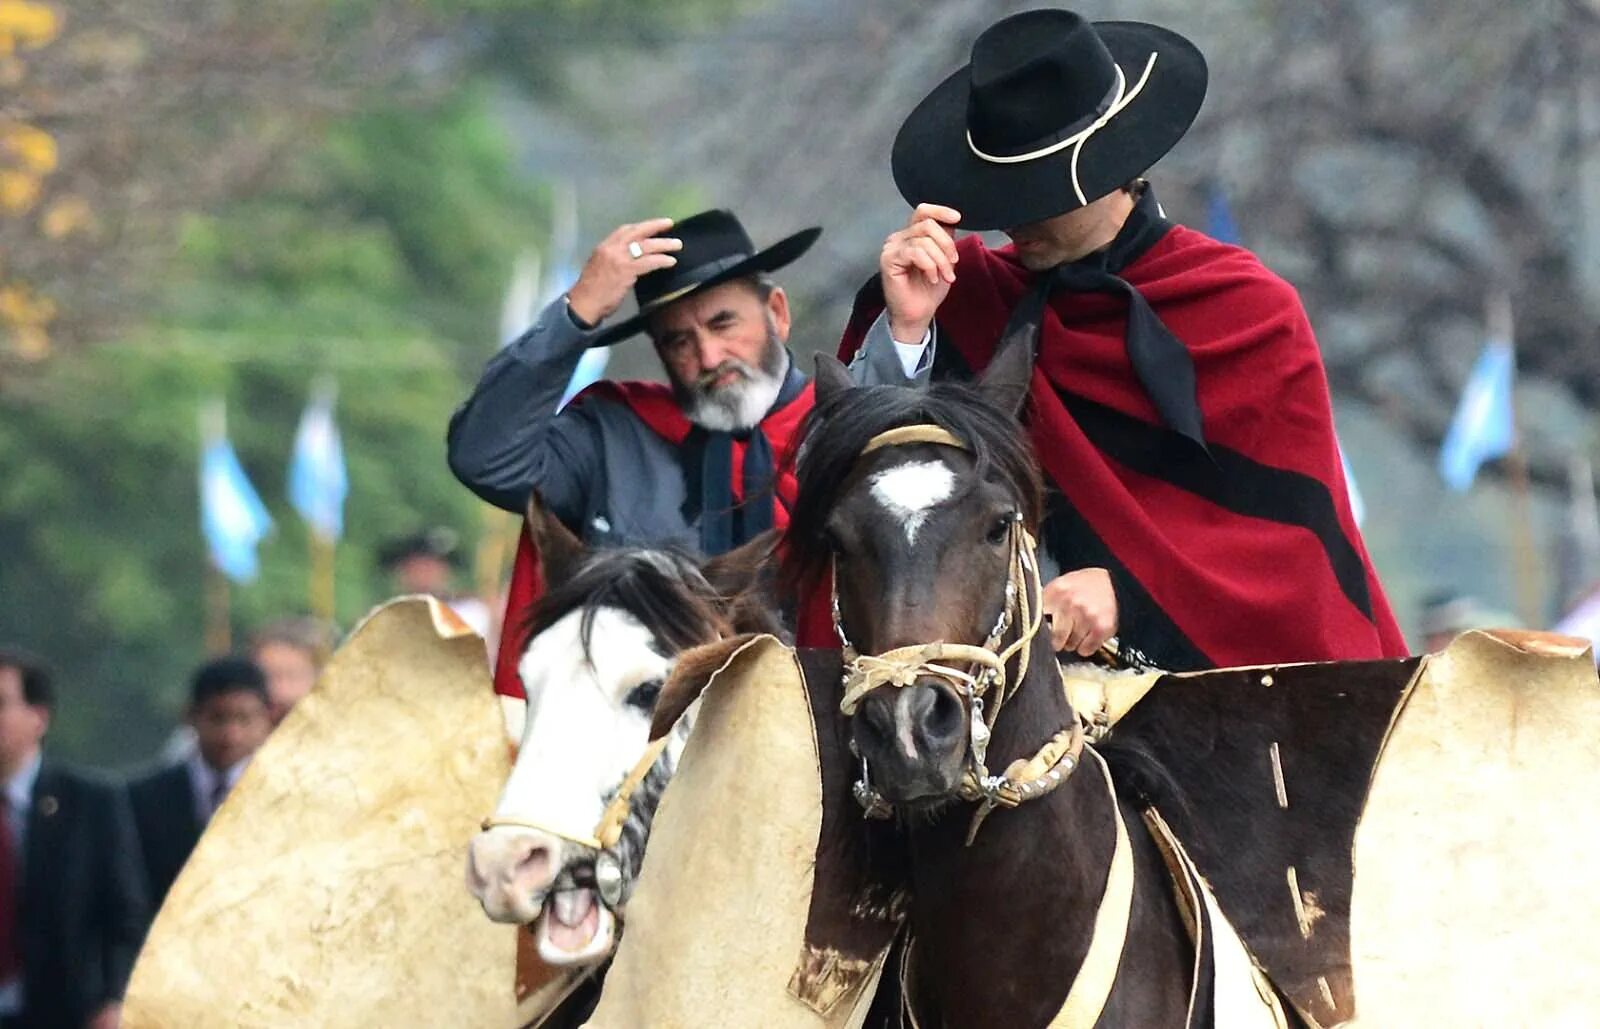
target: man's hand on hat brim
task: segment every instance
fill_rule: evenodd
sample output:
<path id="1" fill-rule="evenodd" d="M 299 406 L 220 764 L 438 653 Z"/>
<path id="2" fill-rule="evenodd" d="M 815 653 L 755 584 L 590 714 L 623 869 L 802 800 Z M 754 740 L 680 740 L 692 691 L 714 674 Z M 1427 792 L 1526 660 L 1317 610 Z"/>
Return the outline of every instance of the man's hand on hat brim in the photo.
<path id="1" fill-rule="evenodd" d="M 678 261 L 672 254 L 683 247 L 680 239 L 659 235 L 675 224 L 672 218 L 656 218 L 620 226 L 602 240 L 589 255 L 578 281 L 567 294 L 567 301 L 573 314 L 585 324 L 595 326 L 616 311 L 640 277 L 653 271 L 673 267 Z M 629 244 L 637 244 L 638 257 L 634 256 Z"/>

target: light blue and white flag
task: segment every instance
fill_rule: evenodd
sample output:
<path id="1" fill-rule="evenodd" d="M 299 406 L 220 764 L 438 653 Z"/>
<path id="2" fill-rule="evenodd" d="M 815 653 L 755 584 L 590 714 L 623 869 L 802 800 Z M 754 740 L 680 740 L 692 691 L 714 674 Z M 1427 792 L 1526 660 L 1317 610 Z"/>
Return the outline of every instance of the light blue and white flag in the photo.
<path id="1" fill-rule="evenodd" d="M 340 434 L 334 416 L 336 385 L 330 378 L 318 382 L 299 422 L 288 474 L 288 491 L 290 502 L 316 534 L 330 542 L 341 538 L 343 525 L 342 510 L 348 491 L 348 480 Z"/>
<path id="2" fill-rule="evenodd" d="M 1510 329 L 1509 303 L 1501 299 L 1491 308 L 1489 340 L 1479 357 L 1468 379 L 1440 451 L 1438 468 L 1447 485 L 1458 493 L 1470 488 L 1482 463 L 1508 454 L 1515 444 L 1513 401 L 1515 358 Z"/>
<path id="3" fill-rule="evenodd" d="M 202 449 L 199 478 L 202 528 L 213 562 L 228 578 L 237 582 L 253 582 L 259 571 L 256 547 L 272 528 L 273 522 L 247 476 L 226 436 L 224 408 L 220 399 L 202 409 Z"/>
<path id="4" fill-rule="evenodd" d="M 540 275 L 541 265 L 537 252 L 529 251 L 517 256 L 502 304 L 500 320 L 500 343 L 502 347 L 508 345 L 528 330 L 543 303 Z"/>
<path id="5" fill-rule="evenodd" d="M 1355 523 L 1358 528 L 1364 524 L 1366 512 L 1364 501 L 1359 489 L 1352 469 L 1347 459 L 1341 443 L 1336 442 L 1350 505 Z"/>
<path id="6" fill-rule="evenodd" d="M 577 242 L 578 222 L 576 188 L 569 182 L 558 182 L 554 188 L 551 237 L 544 258 L 537 304 L 541 309 L 567 292 L 575 285 L 581 273 Z M 597 348 L 584 351 L 569 379 L 558 405 L 558 410 L 585 388 L 604 377 L 610 356 L 610 348 Z"/>
<path id="7" fill-rule="evenodd" d="M 610 347 L 598 347 L 585 351 L 573 373 L 563 394 L 558 410 L 585 388 L 604 377 L 608 363 Z"/>

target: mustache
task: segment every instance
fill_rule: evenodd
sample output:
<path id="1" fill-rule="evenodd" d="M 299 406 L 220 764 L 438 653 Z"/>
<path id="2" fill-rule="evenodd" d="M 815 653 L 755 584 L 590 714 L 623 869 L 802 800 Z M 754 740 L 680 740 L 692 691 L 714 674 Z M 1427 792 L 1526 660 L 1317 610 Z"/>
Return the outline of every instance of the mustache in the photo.
<path id="1" fill-rule="evenodd" d="M 726 359 L 713 368 L 703 372 L 690 384 L 698 391 L 705 392 L 715 387 L 718 381 L 722 376 L 731 372 L 737 374 L 745 381 L 750 381 L 753 376 L 753 369 L 743 362 L 733 359 Z"/>

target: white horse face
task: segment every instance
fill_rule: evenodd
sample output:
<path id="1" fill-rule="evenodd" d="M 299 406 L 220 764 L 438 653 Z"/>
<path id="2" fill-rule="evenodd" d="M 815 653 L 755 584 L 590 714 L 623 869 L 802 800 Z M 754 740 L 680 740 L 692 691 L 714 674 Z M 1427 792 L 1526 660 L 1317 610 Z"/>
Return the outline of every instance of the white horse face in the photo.
<path id="1" fill-rule="evenodd" d="M 517 759 L 497 806 L 494 817 L 542 826 L 496 825 L 475 836 L 469 851 L 467 885 L 494 921 L 532 925 L 542 959 L 551 964 L 589 964 L 608 957 L 617 939 L 614 915 L 598 898 L 592 875 L 597 851 L 577 841 L 593 837 L 608 801 L 647 748 L 651 710 L 672 664 L 649 629 L 631 615 L 611 606 L 595 610 L 591 630 L 592 650 L 584 646 L 581 609 L 568 613 L 531 641 L 518 667 L 528 695 L 527 719 Z"/>

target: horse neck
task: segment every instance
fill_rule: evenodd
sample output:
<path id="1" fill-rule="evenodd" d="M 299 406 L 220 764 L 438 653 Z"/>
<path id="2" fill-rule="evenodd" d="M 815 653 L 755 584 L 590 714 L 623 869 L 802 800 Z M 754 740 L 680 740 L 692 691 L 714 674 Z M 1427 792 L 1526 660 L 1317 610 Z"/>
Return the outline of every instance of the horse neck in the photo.
<path id="1" fill-rule="evenodd" d="M 1053 792 L 1011 810 L 995 809 L 983 822 L 970 846 L 966 841 L 976 806 L 958 803 L 910 834 L 915 976 L 913 995 L 948 1024 L 1046 1024 L 1064 996 L 1061 986 L 1074 980 L 1087 952 L 1116 844 L 1116 817 L 1125 819 L 1134 853 L 1135 905 L 1125 948 L 1141 947 L 1141 979 L 1148 973 L 1163 981 L 1181 981 L 1181 990 L 1160 1000 L 1158 1013 L 1147 1008 L 1150 997 L 1113 998 L 1114 1006 L 1138 1008 L 1124 1024 L 1170 1023 L 1172 1001 L 1186 1003 L 1188 957 L 1182 928 L 1158 857 L 1135 812 L 1117 806 L 1099 760 L 1085 752 L 1081 766 Z M 1031 755 L 1075 716 L 1067 702 L 1047 635 L 1041 633 L 1031 644 L 1029 671 L 997 716 L 986 762 L 994 772 Z"/>

